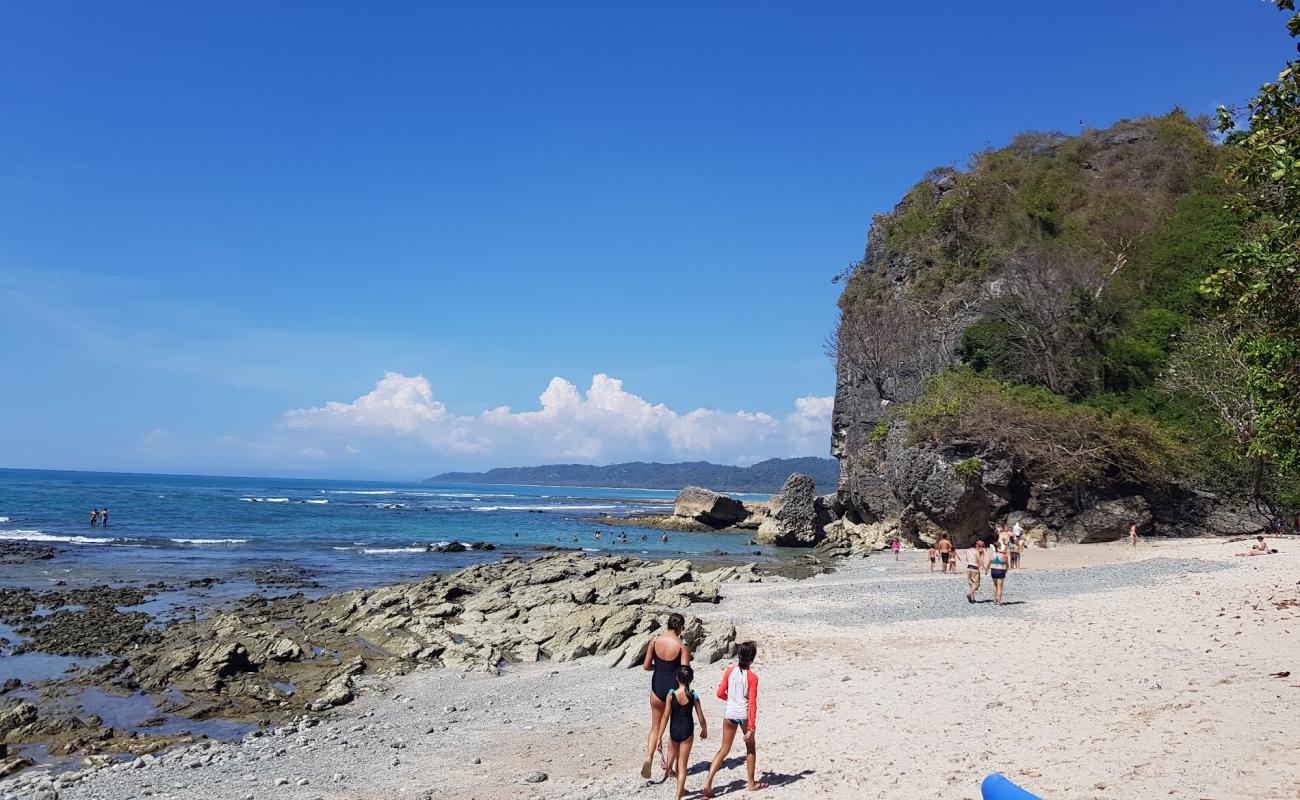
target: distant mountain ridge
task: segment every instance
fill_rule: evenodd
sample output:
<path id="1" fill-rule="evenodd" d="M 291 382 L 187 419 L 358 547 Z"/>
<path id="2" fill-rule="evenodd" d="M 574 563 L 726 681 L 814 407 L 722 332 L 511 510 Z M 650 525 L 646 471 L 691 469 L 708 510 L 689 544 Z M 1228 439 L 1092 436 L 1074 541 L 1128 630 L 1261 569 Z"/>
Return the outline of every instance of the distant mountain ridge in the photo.
<path id="1" fill-rule="evenodd" d="M 773 458 L 745 467 L 720 465 L 702 461 L 676 463 L 630 462 L 601 466 L 577 464 L 563 464 L 526 467 L 495 468 L 484 472 L 448 472 L 428 478 L 424 483 L 470 483 L 664 489 L 677 490 L 689 485 L 696 485 L 723 492 L 776 493 L 792 473 L 798 472 L 813 478 L 820 494 L 835 491 L 839 476 L 838 462 L 830 458 L 802 457 L 786 459 Z"/>

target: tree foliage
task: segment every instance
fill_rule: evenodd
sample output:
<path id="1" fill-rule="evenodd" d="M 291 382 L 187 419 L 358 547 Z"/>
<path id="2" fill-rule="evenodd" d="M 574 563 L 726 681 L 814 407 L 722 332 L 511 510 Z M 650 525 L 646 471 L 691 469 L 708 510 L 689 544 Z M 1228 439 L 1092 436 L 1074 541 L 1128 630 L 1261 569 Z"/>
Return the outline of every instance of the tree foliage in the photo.
<path id="1" fill-rule="evenodd" d="M 1236 191 L 1233 206 L 1249 225 L 1247 236 L 1229 255 L 1223 267 L 1205 282 L 1204 291 L 1221 305 L 1225 318 L 1236 332 L 1236 343 L 1246 363 L 1246 387 L 1257 407 L 1256 433 L 1251 446 L 1256 454 L 1274 460 L 1285 473 L 1300 473 L 1300 61 L 1288 61 L 1276 80 L 1262 86 L 1241 116 L 1225 108 L 1220 108 L 1220 130 L 1231 133 L 1235 158 L 1228 169 Z M 1300 36 L 1300 16 L 1292 13 L 1287 22 L 1291 36 Z M 1294 0 L 1274 0 L 1281 11 L 1295 12 Z M 1245 117 L 1245 128 L 1238 130 L 1239 116 Z"/>
<path id="2" fill-rule="evenodd" d="M 904 411 L 910 435 L 917 439 L 981 441 L 990 451 L 1002 454 L 1044 483 L 1066 486 L 1085 486 L 1107 481 L 1162 485 L 1178 479 L 1188 456 L 1186 449 L 1152 420 L 1123 411 L 1111 413 L 1069 401 L 1042 388 L 999 382 L 965 368 L 954 368 L 930 380 L 920 398 Z"/>

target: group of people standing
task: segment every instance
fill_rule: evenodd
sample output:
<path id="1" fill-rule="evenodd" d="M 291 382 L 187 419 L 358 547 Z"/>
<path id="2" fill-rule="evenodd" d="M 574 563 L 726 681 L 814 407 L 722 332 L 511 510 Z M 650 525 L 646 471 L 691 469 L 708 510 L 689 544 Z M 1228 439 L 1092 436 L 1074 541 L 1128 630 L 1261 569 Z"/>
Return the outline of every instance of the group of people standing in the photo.
<path id="1" fill-rule="evenodd" d="M 682 639 L 685 620 L 680 613 L 671 613 L 668 618 L 666 629 L 648 642 L 643 668 L 652 673 L 650 702 L 651 724 L 641 776 L 650 779 L 656 753 L 665 779 L 676 779 L 676 800 L 683 798 L 697 719 L 702 740 L 708 738 L 708 727 L 701 699 L 691 688 L 694 678 L 690 649 Z M 758 648 L 752 640 L 738 646 L 738 661 L 724 671 L 717 693 L 718 698 L 725 701 L 720 747 L 712 759 L 701 795 L 705 798 L 712 798 L 712 783 L 733 745 L 738 730 L 746 747 L 747 789 L 752 792 L 767 788 L 768 784 L 755 782 L 758 676 L 751 670 Z M 663 747 L 664 732 L 670 737 L 666 756 Z"/>
<path id="2" fill-rule="evenodd" d="M 109 511 L 106 507 L 102 509 L 94 508 L 90 516 L 90 526 L 93 527 L 99 526 L 107 528 L 109 523 Z"/>
<path id="3" fill-rule="evenodd" d="M 1002 604 L 1006 576 L 1008 571 L 1021 568 L 1024 545 L 1024 533 L 1018 521 L 1010 528 L 1003 526 L 998 528 L 991 544 L 987 545 L 983 539 L 977 540 L 964 556 L 945 533 L 928 551 L 931 573 L 938 565 L 942 574 L 957 573 L 957 561 L 965 561 L 968 583 L 967 601 L 975 604 L 975 597 L 981 585 L 983 575 L 988 575 L 992 579 L 995 605 Z"/>

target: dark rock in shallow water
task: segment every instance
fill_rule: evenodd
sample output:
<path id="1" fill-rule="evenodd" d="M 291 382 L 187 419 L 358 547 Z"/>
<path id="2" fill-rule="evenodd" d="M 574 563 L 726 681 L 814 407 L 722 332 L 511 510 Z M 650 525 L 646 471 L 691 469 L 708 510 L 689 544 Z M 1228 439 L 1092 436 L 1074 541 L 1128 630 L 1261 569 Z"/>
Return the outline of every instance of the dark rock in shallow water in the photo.
<path id="1" fill-rule="evenodd" d="M 30 542 L 14 541 L 1 541 L 0 546 L 0 564 L 18 564 L 51 559 L 63 551 L 54 547 Z"/>
<path id="2" fill-rule="evenodd" d="M 320 588 L 324 585 L 316 580 L 318 573 L 313 570 L 294 565 L 281 564 L 244 571 L 242 575 L 253 579 L 255 583 L 261 586 L 303 588 Z"/>
<path id="3" fill-rule="evenodd" d="M 158 634 L 145 628 L 154 618 L 145 612 L 119 612 L 113 607 L 91 606 L 83 609 L 63 610 L 38 618 L 39 622 L 17 626 L 17 631 L 30 639 L 15 648 L 16 652 L 41 652 L 64 656 L 90 657 L 113 652 L 123 652 L 135 646 L 154 641 Z"/>
<path id="4" fill-rule="evenodd" d="M 146 628 L 153 618 L 144 612 L 121 612 L 117 608 L 139 605 L 158 590 L 129 587 L 96 586 L 90 588 L 41 592 L 25 589 L 0 589 L 0 618 L 12 625 L 19 634 L 30 638 L 15 647 L 15 653 L 40 652 L 65 656 L 87 657 L 122 651 L 153 640 L 157 633 Z M 35 615 L 38 606 L 51 609 L 52 613 Z"/>

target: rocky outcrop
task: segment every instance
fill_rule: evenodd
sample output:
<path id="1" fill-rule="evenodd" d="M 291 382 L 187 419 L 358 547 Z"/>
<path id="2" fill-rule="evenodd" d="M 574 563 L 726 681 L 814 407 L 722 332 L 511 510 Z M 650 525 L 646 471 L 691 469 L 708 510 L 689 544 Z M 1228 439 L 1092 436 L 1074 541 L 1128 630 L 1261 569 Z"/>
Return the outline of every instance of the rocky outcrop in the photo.
<path id="1" fill-rule="evenodd" d="M 1061 529 L 1058 537 L 1060 542 L 1094 543 L 1120 540 L 1128 536 L 1131 525 L 1137 525 L 1139 534 L 1145 534 L 1150 530 L 1152 519 L 1150 507 L 1145 498 L 1138 496 L 1132 496 L 1103 501 L 1090 506 L 1071 518 Z"/>
<path id="2" fill-rule="evenodd" d="M 1101 469 L 1061 470 L 1030 448 L 1018 451 L 1030 464 L 1000 452 L 975 429 L 910 441 L 901 411 L 921 393 L 926 381 L 957 362 L 963 335 L 977 320 L 1005 326 L 1003 316 L 987 313 L 1014 294 L 1016 273 L 1048 267 L 1018 235 L 1007 239 L 1002 231 L 1019 230 L 1024 220 L 983 188 L 996 185 L 1014 193 L 1015 180 L 1003 183 L 1004 158 L 1031 173 L 1087 194 L 1089 211 L 1071 210 L 1042 232 L 1045 242 L 1067 228 L 1087 232 L 1099 244 L 1108 224 L 1139 224 L 1127 210 L 1114 220 L 1115 199 L 1137 193 L 1153 208 L 1172 208 L 1186 196 L 1189 175 L 1209 176 L 1203 156 L 1211 148 L 1190 120 L 1177 112 L 1163 117 L 1121 121 L 1105 131 L 1084 131 L 1077 137 L 1031 134 L 1019 137 L 994 157 L 980 155 L 967 175 L 945 168 L 932 171 L 890 212 L 873 220 L 863 259 L 845 274 L 842 324 L 836 339 L 836 383 L 830 447 L 840 466 L 838 522 L 822 523 L 830 539 L 850 538 L 863 543 L 878 539 L 878 521 L 895 526 L 902 539 L 920 547 L 943 533 L 964 545 L 1000 524 L 1033 522 L 1031 540 L 1042 543 L 1107 541 L 1123 537 L 1134 523 L 1147 535 L 1246 535 L 1267 529 L 1267 514 L 1209 494 L 1197 476 L 1180 477 L 1169 467 L 1133 469 L 1113 463 Z M 1076 385 L 1002 364 L 973 337 L 966 340 L 969 365 L 1028 383 L 1046 384 L 1063 397 L 1100 388 L 1091 377 Z M 1035 445 L 1073 458 L 1090 449 L 1053 441 L 1050 433 L 1036 437 Z M 1080 361 L 1068 347 L 1051 345 L 1061 366 Z M 1191 147 L 1168 148 L 1168 134 L 1176 130 Z M 1073 172 L 1038 173 L 1038 167 L 1048 164 Z M 1037 329 L 1032 311 L 1018 321 Z M 1105 282 L 1091 286 L 1098 297 L 1106 288 Z M 920 308 L 921 324 L 906 308 Z"/>
<path id="3" fill-rule="evenodd" d="M 51 559 L 63 551 L 52 546 L 22 541 L 7 541 L 0 541 L 0 564 L 18 564 Z"/>
<path id="4" fill-rule="evenodd" d="M 719 529 L 733 526 L 749 517 L 750 513 L 740 500 L 701 487 L 691 486 L 685 488 L 678 494 L 674 506 L 673 516 L 683 519 L 688 519 L 711 528 Z"/>
<path id="5" fill-rule="evenodd" d="M 408 584 L 347 592 L 310 601 L 299 595 L 271 600 L 255 596 L 207 620 L 172 626 L 158 645 L 130 655 L 131 687 L 149 692 L 180 691 L 190 705 L 173 711 L 189 713 L 236 703 L 246 711 L 290 707 L 319 710 L 351 701 L 356 676 L 373 671 L 404 671 L 422 663 L 462 669 L 494 670 L 509 662 L 562 661 L 617 650 L 659 628 L 669 611 L 718 600 L 720 581 L 756 578 L 753 565 L 702 572 L 683 560 L 652 562 L 626 557 L 589 558 L 580 553 L 562 553 L 527 561 L 511 558 Z M 723 634 L 704 625 L 697 631 L 700 643 L 713 638 L 710 651 L 728 653 Z"/>
<path id="6" fill-rule="evenodd" d="M 585 520 L 600 525 L 637 527 L 681 532 L 756 531 L 769 514 L 769 503 L 765 501 L 742 502 L 728 496 L 697 487 L 688 487 L 679 493 L 674 506 L 674 513 L 666 515 L 643 514 L 618 517 L 602 516 Z"/>
<path id="7" fill-rule="evenodd" d="M 755 539 L 760 543 L 782 546 L 812 546 L 825 535 L 818 523 L 817 500 L 813 478 L 799 474 L 793 474 L 788 478 L 781 491 L 771 499 L 769 514 L 760 522 Z"/>
<path id="8" fill-rule="evenodd" d="M 865 523 L 855 523 L 842 517 L 827 524 L 824 529 L 827 543 L 847 547 L 850 553 L 864 553 L 885 549 L 893 539 L 899 536 L 898 524 L 884 521 Z"/>
<path id="9" fill-rule="evenodd" d="M 674 610 L 688 615 L 684 636 L 699 664 L 733 655 L 737 632 L 729 621 L 691 616 L 689 606 L 717 602 L 723 583 L 759 581 L 766 575 L 754 564 L 693 564 L 683 560 L 648 561 L 627 557 L 592 558 L 580 552 L 568 552 L 529 560 L 511 558 L 405 584 L 346 592 L 311 600 L 300 594 L 278 597 L 248 596 L 206 619 L 172 623 L 147 639 L 130 639 L 107 663 L 30 688 L 13 679 L 0 685 L 0 768 L 21 769 L 28 763 L 4 759 L 6 744 L 41 743 L 51 755 L 122 753 L 140 755 L 193 739 L 186 733 L 158 734 L 108 727 L 96 716 L 80 714 L 64 700 L 89 685 L 120 696 L 142 693 L 156 705 L 160 721 L 176 716 L 202 719 L 213 716 L 278 723 L 305 711 L 317 713 L 351 702 L 371 674 L 402 673 L 423 665 L 492 672 L 514 662 L 563 661 L 606 653 L 612 664 L 639 665 L 646 643 Z M 49 620 L 56 614 L 38 614 L 37 606 L 100 598 L 101 603 L 119 599 L 140 602 L 146 590 L 98 588 L 58 592 L 0 590 L 0 618 L 26 614 Z M 93 640 L 99 648 L 120 641 L 110 637 Z"/>

